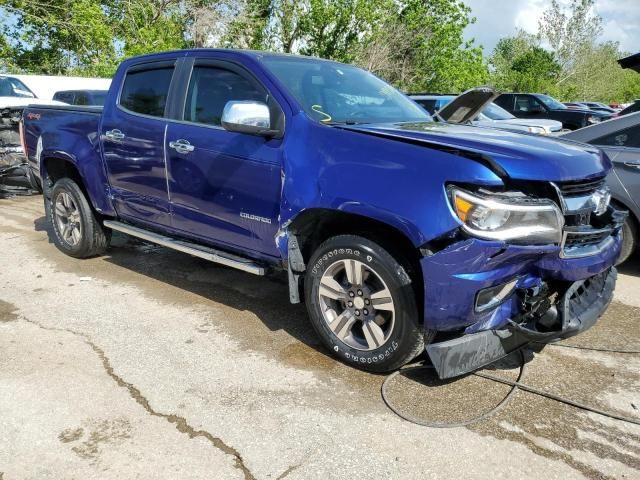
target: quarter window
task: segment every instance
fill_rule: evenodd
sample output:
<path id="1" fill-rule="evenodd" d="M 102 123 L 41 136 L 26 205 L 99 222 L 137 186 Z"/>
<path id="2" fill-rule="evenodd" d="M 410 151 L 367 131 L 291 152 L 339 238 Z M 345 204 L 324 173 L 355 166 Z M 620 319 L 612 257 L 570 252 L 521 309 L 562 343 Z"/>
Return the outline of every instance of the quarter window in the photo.
<path id="1" fill-rule="evenodd" d="M 590 143 L 595 145 L 612 146 L 636 148 L 640 148 L 640 125 L 636 125 L 604 136 L 590 142 Z"/>
<path id="2" fill-rule="evenodd" d="M 192 122 L 220 126 L 223 109 L 228 101 L 257 101 L 267 103 L 266 93 L 240 74 L 222 68 L 203 66 L 196 66 L 193 71 L 185 102 L 184 120 Z"/>
<path id="3" fill-rule="evenodd" d="M 158 117 L 163 117 L 167 100 L 170 84 L 173 72 L 173 67 L 165 67 L 127 73 L 125 79 L 120 97 L 120 105 L 125 108 L 133 112 Z"/>

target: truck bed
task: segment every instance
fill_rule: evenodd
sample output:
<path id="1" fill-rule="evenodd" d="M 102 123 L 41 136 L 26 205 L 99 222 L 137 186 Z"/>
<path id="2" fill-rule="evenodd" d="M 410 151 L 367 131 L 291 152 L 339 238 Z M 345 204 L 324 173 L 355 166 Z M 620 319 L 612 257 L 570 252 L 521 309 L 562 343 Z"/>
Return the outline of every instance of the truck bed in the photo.
<path id="1" fill-rule="evenodd" d="M 89 113 L 102 114 L 103 106 L 90 106 L 68 105 L 30 105 L 25 107 L 25 111 L 27 110 L 31 111 L 40 110 L 56 110 L 68 112 Z"/>
<path id="2" fill-rule="evenodd" d="M 40 158 L 59 157 L 61 152 L 71 152 L 82 160 L 83 166 L 91 165 L 93 169 L 102 170 L 102 162 L 99 155 L 99 139 L 98 130 L 101 119 L 102 107 L 90 106 L 31 105 L 26 107 L 23 112 L 24 132 L 28 165 L 35 178 L 41 183 L 40 166 Z M 46 148 L 39 153 L 38 142 L 41 137 L 46 138 Z"/>

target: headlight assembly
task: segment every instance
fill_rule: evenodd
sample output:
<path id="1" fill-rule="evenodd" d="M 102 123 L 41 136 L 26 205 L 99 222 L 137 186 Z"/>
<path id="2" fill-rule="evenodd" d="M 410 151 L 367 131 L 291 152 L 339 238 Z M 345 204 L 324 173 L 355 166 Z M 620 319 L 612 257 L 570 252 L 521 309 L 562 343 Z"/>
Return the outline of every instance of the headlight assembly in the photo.
<path id="1" fill-rule="evenodd" d="M 450 194 L 454 212 L 462 223 L 462 227 L 469 235 L 483 239 L 505 241 L 510 243 L 525 244 L 560 244 L 564 219 L 562 213 L 555 203 L 548 200 L 537 200 L 533 201 L 524 196 L 519 198 L 494 198 L 471 193 L 458 188 L 450 188 Z"/>
<path id="2" fill-rule="evenodd" d="M 536 126 L 532 126 L 528 127 L 528 132 L 531 133 L 535 134 L 544 135 L 548 134 L 548 132 L 545 128 Z"/>
<path id="3" fill-rule="evenodd" d="M 596 116 L 591 116 L 587 117 L 587 123 L 590 124 L 600 123 L 601 122 L 601 118 Z"/>

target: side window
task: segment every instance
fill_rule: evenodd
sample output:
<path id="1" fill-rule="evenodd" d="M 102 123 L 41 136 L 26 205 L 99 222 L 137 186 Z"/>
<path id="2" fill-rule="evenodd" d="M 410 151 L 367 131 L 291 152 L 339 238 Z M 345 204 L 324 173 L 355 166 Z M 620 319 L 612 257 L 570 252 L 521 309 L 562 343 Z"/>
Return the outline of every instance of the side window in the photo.
<path id="1" fill-rule="evenodd" d="M 516 112 L 524 112 L 522 113 L 539 111 L 541 108 L 540 104 L 537 101 L 533 96 L 518 95 L 516 98 L 515 109 Z"/>
<path id="2" fill-rule="evenodd" d="M 421 100 L 414 100 L 431 114 L 433 114 L 436 109 L 436 100 L 434 99 L 428 99 L 424 100 L 420 99 Z"/>
<path id="3" fill-rule="evenodd" d="M 83 106 L 90 105 L 89 97 L 87 93 L 85 92 L 77 92 L 75 100 L 75 104 L 78 105 Z"/>
<path id="4" fill-rule="evenodd" d="M 172 67 L 159 68 L 129 72 L 126 75 L 120 96 L 119 104 L 123 107 L 133 112 L 148 115 L 159 117 L 163 117 L 171 80 L 174 68 Z"/>
<path id="5" fill-rule="evenodd" d="M 73 95 L 73 94 L 66 92 L 58 92 L 54 95 L 53 100 L 60 101 L 66 103 L 72 103 Z"/>
<path id="6" fill-rule="evenodd" d="M 266 92 L 259 89 L 249 80 L 235 72 L 218 67 L 196 66 L 193 70 L 186 98 L 184 116 L 184 120 L 209 125 L 220 126 L 223 109 L 228 101 L 241 101 L 252 100 L 266 103 L 267 97 Z"/>
<path id="7" fill-rule="evenodd" d="M 640 125 L 636 125 L 622 130 L 603 136 L 588 143 L 596 145 L 616 146 L 621 147 L 640 148 Z"/>
<path id="8" fill-rule="evenodd" d="M 494 100 L 494 103 L 506 110 L 508 111 L 512 111 L 513 109 L 513 96 L 503 94 Z"/>

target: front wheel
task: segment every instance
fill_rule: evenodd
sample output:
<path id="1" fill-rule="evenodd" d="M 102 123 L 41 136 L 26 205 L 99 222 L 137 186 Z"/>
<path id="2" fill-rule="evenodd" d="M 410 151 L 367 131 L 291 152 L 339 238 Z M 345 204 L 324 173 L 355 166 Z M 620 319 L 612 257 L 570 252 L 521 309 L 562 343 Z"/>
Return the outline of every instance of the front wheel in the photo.
<path id="1" fill-rule="evenodd" d="M 633 219 L 629 217 L 627 217 L 623 226 L 622 235 L 622 241 L 621 252 L 616 264 L 617 265 L 621 264 L 627 260 L 631 256 L 635 249 L 638 241 L 637 236 L 637 229 Z"/>
<path id="2" fill-rule="evenodd" d="M 78 258 L 85 258 L 101 254 L 106 250 L 110 239 L 110 231 L 102 226 L 90 206 L 81 188 L 72 180 L 68 178 L 62 178 L 55 183 L 50 192 L 45 192 L 44 199 L 46 203 L 46 211 L 52 225 L 54 233 L 54 241 L 58 249 L 70 256 Z"/>
<path id="3" fill-rule="evenodd" d="M 335 356 L 349 364 L 361 369 L 374 372 L 385 372 L 397 369 L 411 360 L 424 349 L 424 335 L 420 325 L 415 291 L 405 266 L 381 246 L 363 237 L 344 235 L 326 240 L 314 253 L 308 265 L 305 280 L 305 299 L 312 324 L 324 344 Z"/>

